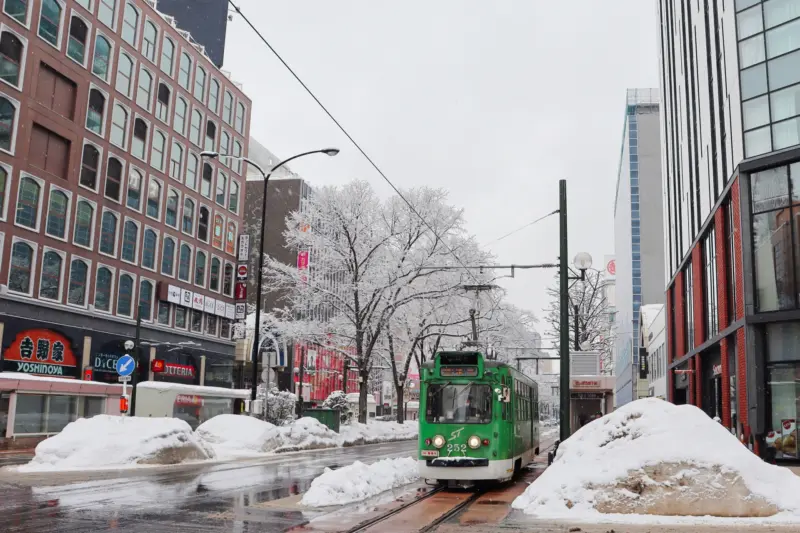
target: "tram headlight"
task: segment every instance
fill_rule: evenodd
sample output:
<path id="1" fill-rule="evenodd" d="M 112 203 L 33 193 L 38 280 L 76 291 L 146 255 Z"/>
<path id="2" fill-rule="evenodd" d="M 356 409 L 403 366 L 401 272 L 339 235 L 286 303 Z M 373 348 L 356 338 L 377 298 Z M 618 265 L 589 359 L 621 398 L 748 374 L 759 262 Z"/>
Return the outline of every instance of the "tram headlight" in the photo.
<path id="1" fill-rule="evenodd" d="M 481 441 L 479 437 L 473 435 L 468 439 L 467 443 L 470 448 L 475 449 L 479 448 L 481 445 Z"/>
<path id="2" fill-rule="evenodd" d="M 433 439 L 432 443 L 435 448 L 441 448 L 445 445 L 445 441 L 446 442 L 444 437 L 440 435 L 436 435 Z"/>

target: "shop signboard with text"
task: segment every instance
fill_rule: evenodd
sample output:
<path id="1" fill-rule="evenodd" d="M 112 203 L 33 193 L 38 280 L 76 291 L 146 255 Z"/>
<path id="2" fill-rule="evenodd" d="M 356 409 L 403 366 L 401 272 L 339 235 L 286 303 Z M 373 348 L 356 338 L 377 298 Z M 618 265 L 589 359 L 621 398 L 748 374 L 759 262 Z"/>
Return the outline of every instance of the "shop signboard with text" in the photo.
<path id="1" fill-rule="evenodd" d="M 58 377 L 77 378 L 79 374 L 76 355 L 73 351 L 72 342 L 62 333 L 50 329 L 39 328 L 35 329 L 25 329 L 17 333 L 9 346 L 2 351 L 2 367 L 3 371 Z"/>

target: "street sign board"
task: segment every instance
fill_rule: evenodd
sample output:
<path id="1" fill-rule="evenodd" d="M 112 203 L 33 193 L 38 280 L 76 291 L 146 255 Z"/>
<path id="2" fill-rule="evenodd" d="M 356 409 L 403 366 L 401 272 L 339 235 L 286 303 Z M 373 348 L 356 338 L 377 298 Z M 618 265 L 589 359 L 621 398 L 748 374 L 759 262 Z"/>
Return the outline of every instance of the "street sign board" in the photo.
<path id="1" fill-rule="evenodd" d="M 235 293 L 234 297 L 238 300 L 246 300 L 247 296 L 247 286 L 245 282 L 238 281 L 235 286 Z"/>
<path id="2" fill-rule="evenodd" d="M 246 303 L 236 303 L 235 306 L 235 319 L 244 319 L 246 316 Z"/>
<path id="3" fill-rule="evenodd" d="M 243 281 L 247 280 L 248 274 L 248 265 L 246 264 L 239 264 L 237 267 L 237 278 L 239 281 Z"/>
<path id="4" fill-rule="evenodd" d="M 134 359 L 130 355 L 126 354 L 118 359 L 116 366 L 116 370 L 119 376 L 123 377 L 131 375 L 134 371 L 136 365 Z"/>
<path id="5" fill-rule="evenodd" d="M 239 240 L 238 255 L 237 257 L 239 261 L 246 261 L 249 259 L 250 247 L 250 238 L 249 234 L 239 234 Z"/>
<path id="6" fill-rule="evenodd" d="M 120 376 L 118 377 L 118 381 L 122 383 L 126 383 L 131 381 L 131 376 L 129 375 L 127 376 Z"/>

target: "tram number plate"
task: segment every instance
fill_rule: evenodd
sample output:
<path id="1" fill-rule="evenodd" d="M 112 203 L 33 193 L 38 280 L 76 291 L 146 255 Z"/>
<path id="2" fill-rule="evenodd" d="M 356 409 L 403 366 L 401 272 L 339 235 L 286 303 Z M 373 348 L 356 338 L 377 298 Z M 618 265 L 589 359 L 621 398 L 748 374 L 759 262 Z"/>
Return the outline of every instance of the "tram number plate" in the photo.
<path id="1" fill-rule="evenodd" d="M 448 444 L 447 447 L 447 451 L 450 452 L 466 452 L 467 448 L 466 444 Z"/>
<path id="2" fill-rule="evenodd" d="M 438 457 L 439 455 L 439 451 L 437 450 L 422 450 L 421 452 L 421 456 L 424 457 Z"/>

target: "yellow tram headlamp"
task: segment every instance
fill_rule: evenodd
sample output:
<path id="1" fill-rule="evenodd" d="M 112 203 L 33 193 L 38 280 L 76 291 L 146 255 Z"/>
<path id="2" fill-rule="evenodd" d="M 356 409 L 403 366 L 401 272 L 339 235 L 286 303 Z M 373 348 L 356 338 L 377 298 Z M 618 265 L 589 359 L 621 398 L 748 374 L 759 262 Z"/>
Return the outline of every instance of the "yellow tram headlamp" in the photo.
<path id="1" fill-rule="evenodd" d="M 433 439 L 432 443 L 435 448 L 441 448 L 445 445 L 445 441 L 446 442 L 444 437 L 440 435 L 436 435 Z"/>
<path id="2" fill-rule="evenodd" d="M 474 435 L 470 437 L 469 438 L 467 442 L 468 446 L 473 449 L 478 449 L 481 445 L 481 439 L 477 436 Z"/>

